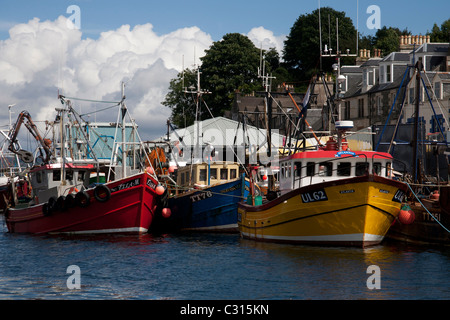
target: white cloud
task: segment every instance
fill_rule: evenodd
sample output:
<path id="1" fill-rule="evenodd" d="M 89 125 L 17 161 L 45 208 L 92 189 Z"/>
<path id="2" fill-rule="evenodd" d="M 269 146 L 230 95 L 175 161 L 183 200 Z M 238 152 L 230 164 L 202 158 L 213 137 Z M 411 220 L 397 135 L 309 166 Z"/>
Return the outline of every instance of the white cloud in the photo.
<path id="1" fill-rule="evenodd" d="M 275 48 L 281 56 L 284 45 L 284 40 L 285 42 L 286 37 L 285 35 L 275 36 L 273 32 L 264 28 L 262 26 L 251 29 L 247 36 L 255 45 L 258 48 L 262 47 L 262 49 L 267 50 L 271 48 Z"/>
<path id="2" fill-rule="evenodd" d="M 36 121 L 55 118 L 54 108 L 61 106 L 57 97 L 58 89 L 66 96 L 100 100 L 119 100 L 122 80 L 126 82 L 127 105 L 140 128 L 140 132 L 142 139 L 151 139 L 162 135 L 166 131 L 165 124 L 170 114 L 169 109 L 161 105 L 167 92 L 170 80 L 182 69 L 183 55 L 187 66 L 194 63 L 194 51 L 197 60 L 212 43 L 211 36 L 196 27 L 184 28 L 165 35 L 156 35 L 151 24 L 139 25 L 131 29 L 129 25 L 124 25 L 117 29 L 101 33 L 98 39 L 82 39 L 82 31 L 67 27 L 67 18 L 62 16 L 54 21 L 41 21 L 36 17 L 27 23 L 16 25 L 9 30 L 10 38 L 0 42 L 0 107 L 5 111 L 0 114 L 0 124 L 8 124 L 9 118 L 6 109 L 9 104 L 16 103 L 15 111 L 28 110 Z M 83 113 L 101 109 L 103 105 L 74 102 L 75 107 Z M 108 121 L 115 121 L 117 114 L 111 117 L 111 110 Z M 101 121 L 103 116 L 97 113 L 96 120 Z"/>

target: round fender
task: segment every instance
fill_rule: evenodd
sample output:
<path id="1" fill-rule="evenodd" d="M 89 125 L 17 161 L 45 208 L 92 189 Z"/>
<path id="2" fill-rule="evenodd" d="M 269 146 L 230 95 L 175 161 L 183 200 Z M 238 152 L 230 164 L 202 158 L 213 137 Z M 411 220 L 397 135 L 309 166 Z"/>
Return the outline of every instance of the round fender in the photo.
<path id="1" fill-rule="evenodd" d="M 94 196 L 97 201 L 101 202 L 105 202 L 109 200 L 111 196 L 111 191 L 108 186 L 104 185 L 99 185 L 95 187 L 94 192 Z"/>
<path id="2" fill-rule="evenodd" d="M 43 215 L 45 216 L 49 216 L 51 215 L 51 211 L 49 209 L 49 205 L 48 203 L 44 203 L 42 209 Z"/>
<path id="3" fill-rule="evenodd" d="M 80 191 L 82 192 L 77 193 L 75 197 L 75 201 L 76 205 L 83 208 L 89 206 L 90 202 L 90 198 L 89 194 L 85 191 Z"/>
<path id="4" fill-rule="evenodd" d="M 57 197 L 55 196 L 51 196 L 53 197 L 50 197 L 47 203 L 48 203 L 48 208 L 50 212 L 51 213 L 55 211 L 56 211 L 57 207 L 56 205 L 57 199 Z"/>
<path id="5" fill-rule="evenodd" d="M 56 201 L 55 208 L 58 211 L 64 211 L 65 209 L 65 201 L 66 197 L 62 195 L 63 196 L 59 196 Z"/>
<path id="6" fill-rule="evenodd" d="M 67 210 L 74 207 L 75 205 L 75 195 L 73 194 L 69 194 L 65 197 L 64 206 L 64 210 Z"/>

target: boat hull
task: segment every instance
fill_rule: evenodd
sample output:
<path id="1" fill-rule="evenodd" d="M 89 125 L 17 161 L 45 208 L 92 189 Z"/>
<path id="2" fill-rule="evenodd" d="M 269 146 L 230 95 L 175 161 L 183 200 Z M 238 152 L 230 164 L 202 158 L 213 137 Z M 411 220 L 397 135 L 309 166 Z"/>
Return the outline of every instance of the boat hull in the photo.
<path id="1" fill-rule="evenodd" d="M 389 230 L 386 237 L 393 240 L 409 243 L 417 244 L 440 245 L 450 245 L 450 234 L 448 230 L 450 227 L 450 186 L 441 187 L 440 200 L 425 199 L 421 199 L 421 203 L 417 202 L 407 202 L 414 214 L 414 221 L 409 224 L 403 224 L 398 220 Z"/>
<path id="2" fill-rule="evenodd" d="M 188 231 L 211 232 L 216 232 L 239 233 L 237 222 L 237 208 L 238 204 L 248 193 L 249 183 L 244 180 L 245 186 L 243 191 L 243 179 L 237 179 L 235 180 L 205 188 L 188 192 L 172 197 L 167 200 L 167 206 L 171 211 L 171 216 L 168 218 L 158 218 L 162 220 L 154 223 L 156 224 L 154 231 Z"/>
<path id="3" fill-rule="evenodd" d="M 151 224 L 156 210 L 157 196 L 155 189 L 157 185 L 156 181 L 147 173 L 143 173 L 105 184 L 111 192 L 110 197 L 107 201 L 103 202 L 98 201 L 94 194 L 94 189 L 85 190 L 89 196 L 88 205 L 84 207 L 76 206 L 54 211 L 48 214 L 44 208 L 45 203 L 24 208 L 10 208 L 5 215 L 9 232 L 14 233 L 49 234 L 56 234 L 60 233 L 71 234 L 120 233 L 143 233 L 147 232 Z"/>
<path id="4" fill-rule="evenodd" d="M 245 238 L 264 241 L 326 245 L 353 246 L 362 247 L 379 244 L 383 239 L 391 225 L 400 212 L 401 204 L 407 188 L 403 183 L 372 175 L 350 178 L 303 187 L 292 191 L 274 200 L 259 206 L 253 206 L 243 203 L 239 203 L 238 214 L 238 222 L 241 235 Z"/>

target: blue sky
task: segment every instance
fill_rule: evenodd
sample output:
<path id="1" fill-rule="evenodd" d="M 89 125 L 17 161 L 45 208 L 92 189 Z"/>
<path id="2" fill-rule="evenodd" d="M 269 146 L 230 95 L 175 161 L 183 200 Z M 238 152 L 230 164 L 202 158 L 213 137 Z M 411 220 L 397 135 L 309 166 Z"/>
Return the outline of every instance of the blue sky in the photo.
<path id="1" fill-rule="evenodd" d="M 67 7 L 71 5 L 79 5 L 81 12 L 81 29 L 84 37 L 97 38 L 100 32 L 116 29 L 122 25 L 128 24 L 132 27 L 139 24 L 151 23 L 154 27 L 154 31 L 160 34 L 167 33 L 183 27 L 197 26 L 203 31 L 211 35 L 214 41 L 219 40 L 224 34 L 232 32 L 246 33 L 255 27 L 262 26 L 266 29 L 273 31 L 275 35 L 287 35 L 295 21 L 300 15 L 309 13 L 318 7 L 319 0 L 285 0 L 281 1 L 251 0 L 191 0 L 187 1 L 175 0 L 164 1 L 144 0 L 113 1 L 97 0 L 41 0 L 37 1 L 13 0 L 1 0 L 0 23 L 0 39 L 8 38 L 8 29 L 16 23 L 25 23 L 36 16 L 41 20 L 55 20 L 59 15 L 70 16 L 66 11 Z M 320 0 L 321 7 L 329 6 L 340 11 L 344 11 L 356 23 L 358 10 L 359 16 L 359 29 L 361 34 L 370 35 L 376 30 L 367 29 L 366 22 L 370 15 L 365 12 L 370 5 L 379 5 L 381 12 L 381 25 L 396 27 L 402 29 L 407 28 L 414 34 L 424 34 L 431 29 L 434 23 L 440 24 L 450 17 L 450 1 L 444 0 L 431 0 L 425 1 L 407 0 Z"/>

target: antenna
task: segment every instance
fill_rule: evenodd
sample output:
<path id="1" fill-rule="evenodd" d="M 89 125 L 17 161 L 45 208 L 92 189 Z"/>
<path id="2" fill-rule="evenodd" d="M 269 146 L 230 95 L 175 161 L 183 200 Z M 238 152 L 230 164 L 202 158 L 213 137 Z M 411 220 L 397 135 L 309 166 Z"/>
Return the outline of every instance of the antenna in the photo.
<path id="1" fill-rule="evenodd" d="M 272 79 L 276 79 L 276 77 L 274 77 L 271 75 L 266 74 L 265 68 L 266 62 L 263 56 L 263 53 L 262 46 L 261 44 L 260 55 L 260 66 L 258 69 L 258 78 L 261 78 L 262 80 L 262 84 L 265 89 L 266 92 L 270 92 L 271 90 Z"/>
<path id="2" fill-rule="evenodd" d="M 12 128 L 12 121 L 11 116 L 13 112 L 11 110 L 12 107 L 16 105 L 17 104 L 12 104 L 8 106 L 9 112 L 9 130 L 13 129 Z"/>
<path id="3" fill-rule="evenodd" d="M 318 0 L 319 18 L 319 31 L 320 47 L 320 71 L 322 71 L 322 53 L 321 55 L 322 47 L 322 41 L 321 24 L 321 15 L 320 4 L 320 0 Z"/>

